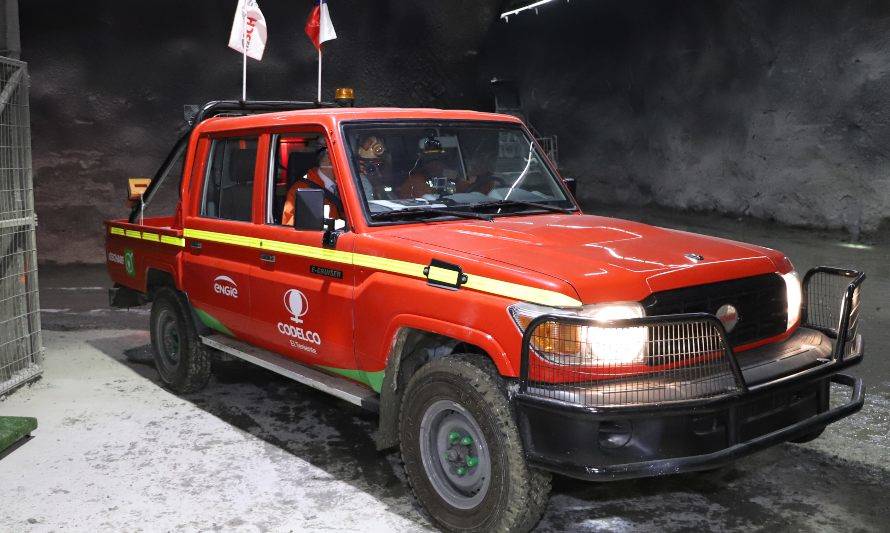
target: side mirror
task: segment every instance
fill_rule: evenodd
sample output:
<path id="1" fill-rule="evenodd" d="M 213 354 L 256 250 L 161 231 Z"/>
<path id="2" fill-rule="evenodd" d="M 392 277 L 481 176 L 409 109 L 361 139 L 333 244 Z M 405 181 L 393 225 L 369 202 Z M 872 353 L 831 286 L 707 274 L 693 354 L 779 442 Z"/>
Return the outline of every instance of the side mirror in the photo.
<path id="1" fill-rule="evenodd" d="M 307 189 L 297 189 L 295 195 L 294 210 L 295 214 L 294 219 L 294 229 L 308 231 L 321 231 L 326 229 L 326 221 L 324 215 L 324 191 L 320 189 L 305 188 Z"/>
<path id="2" fill-rule="evenodd" d="M 564 178 L 564 182 L 571 193 L 573 197 L 577 198 L 576 189 L 577 191 L 577 182 L 575 178 Z"/>

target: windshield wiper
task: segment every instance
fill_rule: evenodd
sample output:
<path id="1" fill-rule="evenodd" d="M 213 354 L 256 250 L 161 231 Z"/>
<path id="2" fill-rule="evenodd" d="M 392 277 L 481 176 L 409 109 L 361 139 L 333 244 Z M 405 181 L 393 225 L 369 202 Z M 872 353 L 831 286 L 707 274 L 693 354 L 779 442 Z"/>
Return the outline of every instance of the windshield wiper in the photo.
<path id="1" fill-rule="evenodd" d="M 576 210 L 573 208 L 567 208 L 544 204 L 533 202 L 514 200 L 501 200 L 499 201 L 471 204 L 464 207 L 475 211 L 481 209 L 483 210 L 510 207 L 522 207 L 531 208 L 554 212 L 571 213 Z"/>
<path id="2" fill-rule="evenodd" d="M 492 216 L 477 213 L 438 208 L 410 208 L 371 214 L 370 217 L 374 220 L 391 220 L 405 218 L 433 218 L 443 216 L 450 216 L 462 218 L 480 219 L 488 221 L 492 220 Z"/>

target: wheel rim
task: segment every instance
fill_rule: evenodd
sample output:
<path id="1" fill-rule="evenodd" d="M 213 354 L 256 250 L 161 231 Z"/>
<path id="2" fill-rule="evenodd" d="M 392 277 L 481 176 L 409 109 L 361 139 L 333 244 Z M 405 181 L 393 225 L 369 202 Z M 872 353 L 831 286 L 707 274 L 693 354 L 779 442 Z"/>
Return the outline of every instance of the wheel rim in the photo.
<path id="1" fill-rule="evenodd" d="M 157 321 L 157 330 L 159 334 L 159 350 L 164 366 L 170 368 L 176 368 L 180 361 L 181 340 L 178 326 L 175 318 L 172 313 L 165 309 L 159 315 Z"/>
<path id="2" fill-rule="evenodd" d="M 439 400 L 429 406 L 423 416 L 420 429 L 420 450 L 424 469 L 434 489 L 447 502 L 454 507 L 461 509 L 471 509 L 480 504 L 487 494 L 491 477 L 491 466 L 489 450 L 484 435 L 475 419 L 464 407 L 450 400 Z"/>

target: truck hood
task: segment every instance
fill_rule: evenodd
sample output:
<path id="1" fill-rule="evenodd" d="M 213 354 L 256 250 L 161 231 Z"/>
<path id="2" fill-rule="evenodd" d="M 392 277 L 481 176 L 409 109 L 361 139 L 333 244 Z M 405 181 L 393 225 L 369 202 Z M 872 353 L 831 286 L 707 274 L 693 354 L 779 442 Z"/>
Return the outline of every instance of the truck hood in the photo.
<path id="1" fill-rule="evenodd" d="M 762 247 L 617 219 L 590 215 L 540 215 L 495 218 L 492 222 L 463 221 L 401 228 L 394 232 L 396 237 L 431 247 L 437 247 L 478 257 L 491 264 L 516 267 L 563 280 L 573 286 L 584 303 L 611 301 L 640 301 L 653 292 L 791 269 L 783 254 Z"/>

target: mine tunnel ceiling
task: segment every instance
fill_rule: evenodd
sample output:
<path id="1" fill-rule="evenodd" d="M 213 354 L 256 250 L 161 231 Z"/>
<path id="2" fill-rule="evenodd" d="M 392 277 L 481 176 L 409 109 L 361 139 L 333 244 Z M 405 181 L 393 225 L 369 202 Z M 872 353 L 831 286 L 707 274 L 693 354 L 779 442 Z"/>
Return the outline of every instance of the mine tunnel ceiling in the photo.
<path id="1" fill-rule="evenodd" d="M 538 8 L 548 4 L 563 3 L 561 2 L 569 3 L 571 0 L 507 0 L 501 8 L 500 18 L 505 21 L 509 21 L 509 17 L 525 12 L 533 11 L 533 12 L 537 13 Z"/>

